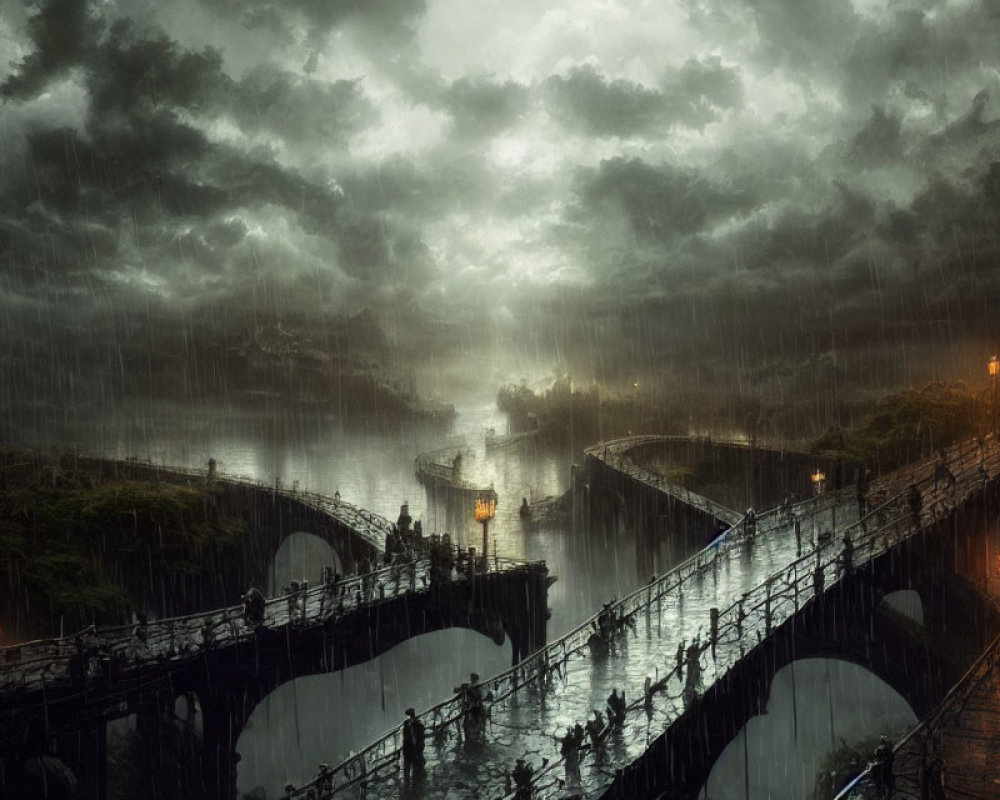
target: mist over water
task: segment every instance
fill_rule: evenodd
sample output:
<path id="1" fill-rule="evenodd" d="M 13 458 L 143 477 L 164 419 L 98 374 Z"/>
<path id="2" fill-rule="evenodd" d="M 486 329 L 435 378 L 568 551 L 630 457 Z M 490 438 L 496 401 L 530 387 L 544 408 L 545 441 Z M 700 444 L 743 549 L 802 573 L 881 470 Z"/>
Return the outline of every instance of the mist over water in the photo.
<path id="1" fill-rule="evenodd" d="M 367 430 L 341 424 L 328 415 L 261 413 L 210 405 L 146 404 L 138 409 L 19 428 L 21 444 L 67 448 L 119 458 L 136 457 L 171 466 L 202 468 L 214 457 L 222 474 L 235 475 L 332 494 L 395 520 L 404 501 L 427 533 L 448 531 L 460 545 L 481 547 L 481 528 L 471 517 L 455 520 L 416 480 L 413 459 L 420 453 L 442 449 L 442 464 L 462 451 L 462 479 L 498 491 L 498 512 L 490 527 L 490 547 L 501 556 L 545 561 L 557 581 L 549 590 L 549 640 L 556 638 L 595 613 L 603 602 L 630 591 L 698 550 L 703 542 L 667 536 L 649 555 L 630 531 L 601 527 L 573 530 L 570 523 L 527 529 L 517 512 L 522 496 L 531 502 L 563 493 L 569 486 L 571 465 L 583 457 L 564 448 L 541 450 L 531 440 L 486 452 L 485 431 L 506 432 L 506 420 L 490 397 L 470 395 L 449 426 L 409 422 Z M 401 722 L 407 706 L 421 710 L 444 700 L 473 671 L 485 677 L 506 670 L 512 657 L 509 641 L 499 647 L 478 632 L 451 628 L 408 640 L 379 658 L 332 674 L 305 677 L 282 685 L 256 708 L 239 740 L 238 790 L 244 794 L 261 786 L 268 797 L 278 796 L 286 781 L 303 781 L 314 775 L 319 762 L 336 763 Z M 834 708 L 835 743 L 904 729 L 914 718 L 906 703 L 877 679 L 850 664 L 814 662 L 795 665 L 797 740 L 793 720 L 788 668 L 775 678 L 767 715 L 750 722 L 751 797 L 790 800 L 810 796 L 816 766 L 830 747 L 830 708 Z M 321 566 L 336 562 L 331 548 L 317 537 L 302 533 L 290 535 L 274 558 L 274 583 L 279 589 L 293 579 L 318 580 Z M 738 737 L 719 759 L 707 788 L 707 798 L 744 798 L 743 745 Z"/>

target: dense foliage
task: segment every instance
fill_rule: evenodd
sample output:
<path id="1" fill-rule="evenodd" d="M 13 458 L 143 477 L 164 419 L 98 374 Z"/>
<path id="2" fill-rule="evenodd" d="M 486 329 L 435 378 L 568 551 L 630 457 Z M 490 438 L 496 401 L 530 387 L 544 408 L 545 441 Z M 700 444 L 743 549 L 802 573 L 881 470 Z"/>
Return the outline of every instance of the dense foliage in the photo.
<path id="1" fill-rule="evenodd" d="M 58 632 L 61 620 L 68 631 L 96 621 L 119 618 L 141 603 L 142 584 L 154 564 L 176 573 L 198 574 L 207 568 L 200 555 L 211 545 L 233 543 L 244 529 L 243 523 L 219 513 L 212 489 L 206 486 L 136 480 L 102 479 L 89 471 L 73 469 L 62 459 L 43 460 L 31 454 L 5 453 L 0 471 L 0 565 L 7 580 L 0 579 L 0 608 L 9 634 L 49 634 Z"/>
<path id="2" fill-rule="evenodd" d="M 988 429 L 991 409 L 987 396 L 972 394 L 965 385 L 935 382 L 917 390 L 912 389 L 889 395 L 882 399 L 859 427 L 851 430 L 830 429 L 812 443 L 813 452 L 851 458 L 871 465 L 882 472 L 896 468 L 951 444 L 982 434 Z"/>

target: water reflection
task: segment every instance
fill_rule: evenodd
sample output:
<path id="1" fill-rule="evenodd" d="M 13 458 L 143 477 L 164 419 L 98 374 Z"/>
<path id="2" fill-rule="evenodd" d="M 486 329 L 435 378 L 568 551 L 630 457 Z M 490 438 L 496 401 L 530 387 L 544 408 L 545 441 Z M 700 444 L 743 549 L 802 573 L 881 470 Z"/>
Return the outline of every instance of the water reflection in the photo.
<path id="1" fill-rule="evenodd" d="M 461 546 L 480 546 L 482 531 L 472 518 L 472 496 L 466 513 L 443 507 L 416 481 L 414 459 L 418 454 L 445 447 L 463 451 L 463 479 L 497 490 L 500 500 L 490 531 L 491 545 L 500 556 L 545 560 L 558 581 L 550 590 L 549 638 L 555 638 L 590 616 L 604 601 L 626 593 L 701 547 L 701 540 L 671 535 L 656 543 L 637 540 L 634 533 L 613 524 L 596 524 L 591 531 L 567 522 L 538 527 L 525 525 L 517 511 L 523 496 L 531 502 L 564 493 L 569 486 L 571 462 L 583 456 L 540 449 L 530 439 L 510 447 L 486 450 L 484 435 L 487 428 L 504 429 L 504 422 L 490 397 L 465 403 L 448 430 L 434 425 L 400 424 L 360 430 L 346 428 L 329 416 L 314 414 L 262 414 L 216 406 L 151 405 L 114 412 L 92 419 L 68 418 L 17 428 L 9 438 L 19 443 L 125 458 L 134 456 L 169 465 L 204 467 L 214 457 L 221 472 L 331 494 L 338 490 L 344 499 L 396 520 L 401 503 L 408 502 L 413 518 L 423 520 L 425 532 L 447 530 Z M 447 697 L 474 670 L 485 677 L 503 670 L 510 664 L 510 644 L 498 647 L 481 634 L 454 628 L 408 641 L 376 660 L 335 674 L 298 679 L 280 688 L 257 707 L 239 742 L 238 788 L 241 794 L 262 786 L 268 797 L 278 796 L 285 782 L 309 779 L 320 761 L 334 762 L 351 750 L 357 750 L 402 719 L 406 707 L 425 708 Z M 306 539 L 281 551 L 273 565 L 277 586 L 302 576 L 315 582 L 319 567 L 333 557 L 331 552 Z"/>

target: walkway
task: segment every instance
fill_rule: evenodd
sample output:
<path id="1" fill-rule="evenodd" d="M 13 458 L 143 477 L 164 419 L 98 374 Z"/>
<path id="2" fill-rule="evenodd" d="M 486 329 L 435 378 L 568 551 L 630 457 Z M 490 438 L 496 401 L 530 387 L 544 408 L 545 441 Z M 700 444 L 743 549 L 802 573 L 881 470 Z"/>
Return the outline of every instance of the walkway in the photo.
<path id="1" fill-rule="evenodd" d="M 355 611 L 404 594 L 424 591 L 431 580 L 431 559 L 422 557 L 362 575 L 350 576 L 265 600 L 262 619 L 257 624 L 248 621 L 243 604 L 204 613 L 97 630 L 89 629 L 67 637 L 40 640 L 0 649 L 0 692 L 13 707 L 17 697 L 44 690 L 52 693 L 68 687 L 76 680 L 94 679 L 94 686 L 102 686 L 110 679 L 109 692 L 143 672 L 143 680 L 150 680 L 150 670 L 165 673 L 188 664 L 208 650 L 219 651 L 252 641 L 257 634 L 290 627 L 297 635 L 330 624 Z M 527 567 L 527 562 L 503 558 L 490 559 L 486 567 L 494 573 Z M 473 573 L 455 570 L 450 579 L 463 580 Z"/>
<path id="2" fill-rule="evenodd" d="M 611 783 L 617 770 L 634 761 L 685 709 L 684 685 L 676 673 L 677 649 L 698 640 L 701 671 L 697 694 L 715 682 L 751 648 L 814 596 L 814 574 L 818 565 L 828 588 L 837 582 L 843 535 L 849 532 L 854 543 L 854 564 L 861 565 L 914 533 L 904 492 L 894 494 L 859 525 L 853 489 L 849 493 L 832 493 L 794 505 L 791 518 L 776 509 L 758 516 L 754 536 L 745 521 L 688 561 L 614 604 L 612 613 L 626 624 L 608 658 L 592 657 L 588 641 L 599 625 L 598 615 L 538 652 L 517 667 L 482 683 L 490 717 L 483 742 L 468 741 L 461 730 L 462 709 L 456 697 L 420 714 L 428 729 L 425 776 L 408 782 L 400 768 L 401 727 L 394 730 L 346 762 L 289 791 L 286 797 L 414 798 L 513 798 L 506 776 L 518 758 L 525 758 L 536 770 L 532 778 L 533 798 L 598 797 Z M 890 485 L 919 484 L 925 496 L 922 525 L 934 521 L 932 508 L 939 502 L 955 502 L 983 488 L 979 465 L 983 455 L 991 475 L 1000 467 L 1000 452 L 992 439 L 985 454 L 973 443 L 951 449 L 948 460 L 959 479 L 954 494 L 944 484 L 936 491 L 931 480 L 933 459 L 897 472 Z M 601 735 L 598 747 L 584 746 L 578 772 L 565 767 L 557 740 L 572 723 L 584 724 L 596 708 L 602 711 L 613 688 L 622 689 L 629 704 L 624 730 Z M 714 654 L 708 641 L 711 611 L 718 608 L 718 636 Z M 648 678 L 654 690 L 649 707 L 644 707 L 643 688 Z M 799 519 L 800 541 L 796 542 L 794 519 Z"/>
<path id="3" fill-rule="evenodd" d="M 494 501 L 498 498 L 492 486 L 485 488 L 461 479 L 461 474 L 456 478 L 453 454 L 461 453 L 461 447 L 449 447 L 418 455 L 415 460 L 415 475 L 422 484 L 441 485 L 454 490 L 473 493 L 489 494 Z M 442 463 L 442 459 L 446 459 L 448 463 Z"/>
<path id="4" fill-rule="evenodd" d="M 585 451 L 586 455 L 603 462 L 617 471 L 654 488 L 708 514 L 720 522 L 733 526 L 739 523 L 742 514 L 667 479 L 662 475 L 658 474 L 636 464 L 629 454 L 632 449 L 643 444 L 665 441 L 688 441 L 687 437 L 673 437 L 650 435 L 627 437 L 598 445 Z"/>

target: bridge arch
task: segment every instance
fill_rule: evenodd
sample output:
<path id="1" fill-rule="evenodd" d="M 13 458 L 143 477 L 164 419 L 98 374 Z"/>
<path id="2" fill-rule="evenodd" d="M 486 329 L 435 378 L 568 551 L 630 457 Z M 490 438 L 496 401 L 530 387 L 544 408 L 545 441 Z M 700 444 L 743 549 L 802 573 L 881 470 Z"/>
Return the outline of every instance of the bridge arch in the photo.
<path id="1" fill-rule="evenodd" d="M 727 745 L 711 768 L 706 785 L 707 795 L 718 800 L 742 800 L 748 793 L 750 798 L 774 796 L 812 797 L 816 773 L 824 756 L 845 741 L 850 744 L 886 733 L 896 737 L 916 723 L 917 718 L 909 704 L 896 689 L 855 660 L 810 657 L 797 659 L 778 670 L 772 680 L 763 714 L 752 717 Z M 780 774 L 772 769 L 758 770 L 759 765 L 785 764 Z"/>
<path id="2" fill-rule="evenodd" d="M 916 589 L 906 588 L 889 592 L 883 596 L 879 605 L 880 610 L 885 608 L 902 616 L 919 625 L 924 626 L 924 600 Z"/>
<path id="3" fill-rule="evenodd" d="M 242 757 L 238 765 L 237 796 L 241 797 L 261 785 L 269 797 L 279 797 L 286 779 L 312 775 L 320 762 L 337 763 L 351 750 L 357 751 L 403 721 L 405 708 L 412 706 L 421 711 L 446 697 L 474 671 L 485 677 L 504 671 L 510 660 L 511 641 L 507 637 L 500 646 L 471 629 L 451 628 L 422 634 L 400 643 L 376 660 L 356 665 L 333 675 L 314 675 L 281 685 L 261 701 L 251 713 L 237 743 L 237 751 Z M 287 731 L 287 743 L 274 743 L 277 730 Z"/>
<path id="4" fill-rule="evenodd" d="M 282 540 L 272 560 L 268 573 L 267 594 L 274 597 L 293 580 L 307 579 L 312 586 L 322 581 L 322 567 L 329 566 L 339 574 L 343 574 L 343 563 L 337 551 L 326 538 L 306 531 L 296 531 L 291 533 Z"/>

